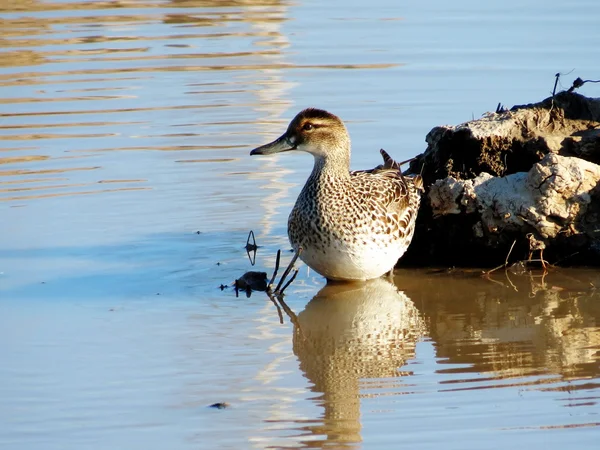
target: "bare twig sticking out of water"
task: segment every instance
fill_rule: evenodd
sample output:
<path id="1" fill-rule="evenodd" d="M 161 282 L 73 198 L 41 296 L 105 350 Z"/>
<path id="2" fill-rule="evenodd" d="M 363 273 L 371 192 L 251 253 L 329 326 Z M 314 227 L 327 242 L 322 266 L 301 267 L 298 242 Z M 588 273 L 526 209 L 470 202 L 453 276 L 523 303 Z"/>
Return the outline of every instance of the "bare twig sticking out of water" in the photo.
<path id="1" fill-rule="evenodd" d="M 533 262 L 539 262 L 543 269 L 542 279 L 548 272 L 548 266 L 554 266 L 544 259 L 543 258 L 543 249 L 540 249 L 540 259 L 531 259 L 531 251 L 528 260 L 520 260 L 516 262 L 511 265 L 511 270 L 514 270 L 517 266 L 521 271 L 527 270 L 527 264 Z M 511 282 L 506 270 L 509 266 L 509 259 L 513 249 L 516 243 L 516 240 L 514 240 L 509 250 L 505 260 L 504 264 L 498 266 L 485 272 L 481 275 L 492 281 L 489 277 L 492 273 L 500 269 L 504 268 L 508 278 L 509 282 L 514 289 L 517 290 L 513 283 Z"/>
<path id="2" fill-rule="evenodd" d="M 285 270 L 274 290 L 273 289 L 273 285 L 276 279 L 280 265 L 281 251 L 278 250 L 273 274 L 267 287 L 266 292 L 269 298 L 276 307 L 280 323 L 283 324 L 283 317 L 281 311 L 282 309 L 290 319 L 295 326 L 300 330 L 300 326 L 296 315 L 286 303 L 283 298 L 285 290 L 295 279 L 298 273 L 298 268 L 294 269 L 294 272 L 290 279 L 286 283 L 285 281 L 292 270 L 297 259 L 302 251 L 302 248 L 299 248 Z"/>
<path id="3" fill-rule="evenodd" d="M 298 273 L 298 269 L 293 267 L 302 250 L 300 247 L 291 260 L 274 290 L 273 285 L 276 280 L 280 265 L 281 255 L 281 250 L 277 251 L 274 271 L 270 279 L 267 284 L 267 274 L 263 272 L 247 272 L 235 281 L 234 285 L 237 298 L 239 290 L 244 290 L 249 298 L 251 292 L 255 290 L 260 291 L 265 291 L 271 301 L 275 306 L 277 311 L 280 323 L 283 324 L 283 318 L 282 309 L 283 309 L 297 329 L 301 332 L 298 320 L 295 314 L 283 300 L 284 292 L 295 279 Z M 254 265 L 254 259 L 249 255 L 253 251 L 255 256 L 257 247 L 253 231 L 251 230 L 248 236 L 246 246 L 245 247 L 252 265 Z M 287 282 L 285 281 L 293 269 L 295 271 Z M 223 291 L 223 284 L 221 288 Z"/>
<path id="4" fill-rule="evenodd" d="M 279 249 L 277 252 L 275 266 L 273 274 L 270 280 L 268 286 L 269 290 L 272 286 L 276 278 L 278 271 L 280 263 L 281 250 Z"/>
<path id="5" fill-rule="evenodd" d="M 298 269 L 296 267 L 293 274 L 289 280 L 283 287 L 281 291 L 283 293 L 288 286 L 294 281 L 298 273 Z"/>
<path id="6" fill-rule="evenodd" d="M 298 269 L 296 269 L 294 274 L 288 283 L 284 285 L 282 290 L 281 287 L 287 277 L 292 269 L 297 259 L 303 250 L 301 246 L 296 252 L 283 274 L 274 292 L 277 295 L 283 295 L 284 290 L 288 287 L 295 278 L 298 272 Z"/>
<path id="7" fill-rule="evenodd" d="M 505 262 L 505 263 L 492 269 L 488 271 L 485 271 L 482 273 L 486 276 L 490 274 L 499 269 L 508 267 L 508 263 L 510 255 L 516 243 L 516 239 L 515 239 L 512 244 L 506 257 Z"/>

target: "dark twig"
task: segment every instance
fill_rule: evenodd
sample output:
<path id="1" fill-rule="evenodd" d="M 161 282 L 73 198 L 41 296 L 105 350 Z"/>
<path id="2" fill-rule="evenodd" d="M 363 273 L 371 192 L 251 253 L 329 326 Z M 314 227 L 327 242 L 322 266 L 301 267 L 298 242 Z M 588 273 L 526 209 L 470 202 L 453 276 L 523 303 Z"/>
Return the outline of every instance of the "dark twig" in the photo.
<path id="1" fill-rule="evenodd" d="M 270 280 L 268 286 L 269 290 L 272 286 L 276 278 L 280 264 L 281 249 L 280 251 L 280 248 L 277 252 L 276 258 L 275 267 L 273 274 Z"/>
<path id="2" fill-rule="evenodd" d="M 407 164 L 417 159 L 418 158 L 414 157 L 407 160 L 401 161 L 403 162 L 398 162 L 397 164 L 399 167 L 403 165 Z"/>
<path id="3" fill-rule="evenodd" d="M 552 93 L 552 97 L 554 97 L 556 92 L 557 84 L 558 86 L 559 79 L 561 75 L 560 73 L 556 73 L 555 76 L 555 81 Z"/>
<path id="4" fill-rule="evenodd" d="M 516 243 L 516 239 L 515 239 L 512 244 L 506 257 L 505 262 L 505 263 L 492 269 L 488 271 L 484 271 L 484 275 L 486 276 L 499 269 L 508 267 L 508 263 L 510 255 Z"/>
<path id="5" fill-rule="evenodd" d="M 302 251 L 302 250 L 301 246 L 296 252 L 294 256 L 288 265 L 281 278 L 274 292 L 277 294 L 281 293 L 280 289 L 282 285 L 292 269 L 292 268 L 296 261 Z"/>
<path id="6" fill-rule="evenodd" d="M 561 73 L 559 72 L 555 74 L 555 81 L 552 93 L 552 98 L 550 111 L 552 111 L 554 107 L 554 100 L 556 93 L 557 85 L 558 87 L 560 77 L 572 73 L 574 69 L 566 73 Z"/>
<path id="7" fill-rule="evenodd" d="M 600 80 L 583 80 L 579 77 L 574 80 L 572 85 L 567 91 L 568 93 L 572 92 L 576 89 L 580 88 L 582 86 L 586 83 L 600 83 Z"/>
<path id="8" fill-rule="evenodd" d="M 271 292 L 269 291 L 267 291 L 268 296 L 271 301 L 275 306 L 278 314 L 280 324 L 283 324 L 283 316 L 278 302 Z"/>
<path id="9" fill-rule="evenodd" d="M 301 328 L 300 323 L 297 316 L 293 311 L 286 303 L 283 298 L 280 294 L 277 298 L 282 308 L 286 314 L 290 319 L 292 323 L 296 328 L 304 340 L 305 338 Z"/>
<path id="10" fill-rule="evenodd" d="M 570 74 L 575 70 L 573 69 L 566 73 L 561 73 L 559 72 L 555 74 L 555 80 L 554 87 L 552 93 L 552 97 L 554 97 L 555 96 L 557 87 L 559 83 L 559 80 L 561 76 L 565 76 Z"/>
<path id="11" fill-rule="evenodd" d="M 295 279 L 298 274 L 299 270 L 300 269 L 296 268 L 292 276 L 289 280 L 283 287 L 279 293 L 279 295 L 283 295 L 285 290 Z"/>
<path id="12" fill-rule="evenodd" d="M 266 288 L 266 292 L 270 300 L 276 306 L 280 324 L 283 324 L 283 316 L 281 310 L 283 309 L 295 326 L 299 329 L 300 327 L 297 317 L 294 313 L 283 300 L 284 292 L 287 288 L 295 279 L 298 273 L 297 267 L 288 282 L 284 284 L 284 283 L 289 274 L 292 270 L 296 261 L 302 250 L 300 247 L 288 265 L 275 289 L 273 291 L 273 285 L 276 279 L 280 264 L 281 250 L 278 250 L 276 258 L 275 267 L 273 274 Z"/>

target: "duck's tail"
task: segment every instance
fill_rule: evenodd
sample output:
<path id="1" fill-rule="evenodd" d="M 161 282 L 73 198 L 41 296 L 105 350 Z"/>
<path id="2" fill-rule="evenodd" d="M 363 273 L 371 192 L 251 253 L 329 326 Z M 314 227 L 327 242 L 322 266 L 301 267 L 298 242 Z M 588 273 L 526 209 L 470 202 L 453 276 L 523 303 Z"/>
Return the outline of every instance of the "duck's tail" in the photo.
<path id="1" fill-rule="evenodd" d="M 416 159 L 417 158 L 413 158 L 400 162 L 395 161 L 384 149 L 379 149 L 384 161 L 383 168 L 386 169 L 395 169 L 399 171 L 403 179 L 405 178 L 402 174 L 401 165 L 407 164 Z M 412 180 L 414 186 L 417 190 L 422 191 L 424 190 L 424 186 L 423 179 L 421 175 L 415 175 L 414 177 L 410 177 Z"/>

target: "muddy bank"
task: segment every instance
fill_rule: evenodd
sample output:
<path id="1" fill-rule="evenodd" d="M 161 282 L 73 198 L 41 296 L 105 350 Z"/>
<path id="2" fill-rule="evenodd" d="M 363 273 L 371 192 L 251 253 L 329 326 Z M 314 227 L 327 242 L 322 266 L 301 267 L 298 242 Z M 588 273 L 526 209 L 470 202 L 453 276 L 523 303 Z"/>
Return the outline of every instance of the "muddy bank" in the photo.
<path id="1" fill-rule="evenodd" d="M 514 242 L 510 260 L 538 258 L 541 251 L 545 260 L 563 265 L 600 265 L 600 152 L 600 99 L 588 98 L 572 92 L 563 92 L 537 103 L 515 106 L 509 110 L 486 114 L 483 118 L 455 126 L 442 126 L 433 128 L 426 137 L 428 148 L 411 163 L 410 173 L 422 173 L 426 188 L 417 222 L 414 240 L 401 264 L 430 265 L 434 264 L 478 266 L 494 266 L 503 262 Z"/>

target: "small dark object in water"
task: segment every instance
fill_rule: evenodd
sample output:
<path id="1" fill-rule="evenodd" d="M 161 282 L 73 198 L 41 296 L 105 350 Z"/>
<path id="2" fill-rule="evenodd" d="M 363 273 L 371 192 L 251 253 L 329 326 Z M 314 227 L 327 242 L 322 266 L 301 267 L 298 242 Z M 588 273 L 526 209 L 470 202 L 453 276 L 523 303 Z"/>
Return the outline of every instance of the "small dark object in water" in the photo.
<path id="1" fill-rule="evenodd" d="M 250 230 L 245 247 L 248 257 L 252 266 L 254 266 L 256 258 L 256 254 L 258 247 L 256 244 L 256 242 L 253 230 Z"/>
<path id="2" fill-rule="evenodd" d="M 217 262 L 216 265 L 219 266 L 222 264 L 219 262 Z"/>
<path id="3" fill-rule="evenodd" d="M 267 276 L 266 272 L 249 271 L 244 274 L 238 279 L 236 281 L 236 285 L 238 289 L 244 289 L 249 286 L 252 290 L 259 290 L 263 291 L 266 290 L 267 284 Z"/>
<path id="4" fill-rule="evenodd" d="M 219 402 L 217 403 L 212 404 L 208 407 L 212 408 L 219 409 L 224 409 L 230 407 L 230 404 L 225 402 Z"/>
<path id="5" fill-rule="evenodd" d="M 196 231 L 196 234 L 200 235 L 201 233 L 201 231 Z"/>
<path id="6" fill-rule="evenodd" d="M 248 252 L 252 251 L 256 251 L 258 247 L 256 244 L 255 236 L 254 235 L 253 230 L 250 230 L 249 234 L 247 238 L 247 242 L 245 248 Z M 252 243 L 250 242 L 252 239 Z"/>
<path id="7" fill-rule="evenodd" d="M 222 284 L 219 287 L 221 291 L 222 291 L 228 288 L 230 286 Z"/>
<path id="8" fill-rule="evenodd" d="M 266 272 L 249 271 L 242 275 L 239 279 L 235 280 L 234 287 L 235 287 L 236 295 L 237 297 L 239 290 L 244 290 L 249 298 L 251 291 L 266 291 L 267 287 L 267 276 Z"/>

